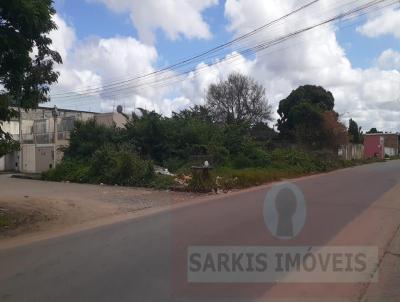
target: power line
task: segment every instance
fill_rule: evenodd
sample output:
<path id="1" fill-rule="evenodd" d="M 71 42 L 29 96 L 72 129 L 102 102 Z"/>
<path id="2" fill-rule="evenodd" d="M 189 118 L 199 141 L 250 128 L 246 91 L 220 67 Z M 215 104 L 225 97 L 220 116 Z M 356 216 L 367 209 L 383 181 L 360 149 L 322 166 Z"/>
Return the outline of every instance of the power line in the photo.
<path id="1" fill-rule="evenodd" d="M 143 84 L 143 86 L 154 87 L 164 87 L 176 84 L 182 82 L 178 77 L 182 77 L 192 74 L 195 76 L 203 70 L 210 68 L 211 67 L 207 65 L 195 70 L 189 70 L 187 73 L 176 75 L 177 79 L 173 81 L 162 83 L 161 84 L 153 83 Z M 291 45 L 286 45 L 285 47 L 275 48 L 268 52 L 263 51 L 263 53 L 256 56 L 259 58 L 276 52 L 286 50 L 296 45 L 302 44 L 307 41 L 303 40 L 299 42 Z M 67 102 L 71 104 L 78 102 L 82 103 L 83 102 L 90 102 L 95 101 L 92 99 L 84 98 L 86 99 L 63 99 L 58 102 Z M 353 26 L 357 24 L 361 24 L 361 20 L 357 20 L 356 22 L 348 22 L 355 18 L 349 18 L 343 20 L 343 24 L 348 23 L 346 26 L 341 26 L 341 28 L 346 28 L 350 26 Z M 129 87 L 123 90 L 129 94 L 130 90 L 137 91 L 142 87 Z M 216 66 L 230 62 L 228 58 L 223 60 L 215 63 Z M 99 99 L 101 95 L 93 95 L 88 97 L 94 98 Z M 110 96 L 111 100 L 116 95 L 122 95 L 122 93 L 116 94 Z M 231 67 L 235 62 L 239 60 L 232 60 Z M 239 61 L 235 63 L 240 63 Z"/>
<path id="2" fill-rule="evenodd" d="M 122 87 L 135 80 L 142 80 L 150 76 L 154 76 L 165 73 L 172 70 L 181 68 L 190 63 L 194 63 L 194 59 L 205 59 L 205 55 L 213 53 L 232 45 L 240 41 L 252 36 L 256 33 L 279 22 L 296 13 L 314 4 L 320 0 L 316 0 L 306 4 L 299 8 L 283 16 L 260 27 L 254 30 L 231 41 L 223 44 L 201 54 L 175 64 L 157 71 L 141 76 L 132 79 L 126 80 L 121 82 L 113 83 L 99 87 L 77 91 L 67 92 L 55 94 L 51 95 L 54 99 L 69 98 L 75 98 L 76 96 L 87 95 L 91 95 L 95 93 L 106 91 L 113 88 Z M 346 6 L 356 2 L 357 0 L 355 0 L 338 7 Z M 214 58 L 214 56 L 208 56 L 207 58 Z"/>
<path id="3" fill-rule="evenodd" d="M 158 74 L 167 71 L 172 70 L 185 64 L 192 62 L 193 60 L 200 59 L 204 56 L 226 48 L 255 34 L 295 14 L 307 8 L 320 1 L 321 0 L 314 0 L 310 2 L 291 12 L 262 26 L 230 41 L 220 45 L 201 53 L 166 67 L 156 71 L 143 75 L 132 78 L 127 80 L 111 83 L 107 85 L 101 86 L 100 88 L 105 88 L 109 86 L 118 85 Z M 77 91 L 73 91 L 53 94 L 53 96 L 57 96 L 62 95 L 73 93 L 78 93 L 99 89 L 99 86 L 95 88 Z"/>
<path id="4" fill-rule="evenodd" d="M 323 25 L 333 22 L 340 19 L 351 18 L 361 16 L 357 13 L 364 11 L 364 15 L 368 12 L 367 10 L 379 4 L 386 2 L 388 0 L 375 0 L 367 3 L 356 8 L 328 19 L 324 21 L 280 37 L 279 38 L 264 42 L 233 55 L 223 61 L 218 61 L 194 70 L 191 69 L 179 74 L 172 74 L 149 83 L 140 83 L 134 86 L 130 86 L 117 89 L 103 89 L 101 92 L 105 94 L 109 93 L 113 95 L 118 92 L 133 90 L 144 86 L 151 87 L 167 84 L 169 80 L 173 80 L 185 75 L 198 73 L 202 70 L 214 65 L 229 62 L 234 60 L 241 56 L 253 53 L 257 53 L 266 49 L 282 43 L 302 33 Z M 73 98 L 76 100 L 88 96 L 83 94 L 81 95 L 76 95 L 62 98 L 64 99 Z M 387 6 L 393 4 L 391 1 Z"/>

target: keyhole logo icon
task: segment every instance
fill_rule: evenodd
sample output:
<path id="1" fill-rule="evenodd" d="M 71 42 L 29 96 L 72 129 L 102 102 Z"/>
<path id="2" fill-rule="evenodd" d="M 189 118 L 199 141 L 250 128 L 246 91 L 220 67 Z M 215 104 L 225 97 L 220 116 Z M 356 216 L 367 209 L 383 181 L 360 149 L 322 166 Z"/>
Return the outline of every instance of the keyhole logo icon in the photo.
<path id="1" fill-rule="evenodd" d="M 267 194 L 264 203 L 263 213 L 265 222 L 268 229 L 274 237 L 284 240 L 289 240 L 294 238 L 300 233 L 304 226 L 307 214 L 306 204 L 303 193 L 301 191 L 297 186 L 291 183 L 285 182 L 272 187 Z"/>

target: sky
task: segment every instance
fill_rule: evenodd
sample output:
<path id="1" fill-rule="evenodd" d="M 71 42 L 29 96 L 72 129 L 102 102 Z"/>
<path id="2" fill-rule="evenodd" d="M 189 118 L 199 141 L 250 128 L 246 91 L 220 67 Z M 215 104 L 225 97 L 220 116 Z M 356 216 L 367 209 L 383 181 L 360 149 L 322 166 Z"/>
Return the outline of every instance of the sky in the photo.
<path id="1" fill-rule="evenodd" d="M 117 105 L 123 105 L 125 112 L 131 112 L 140 107 L 167 115 L 197 104 L 204 104 L 207 87 L 211 84 L 226 79 L 231 72 L 240 72 L 252 77 L 265 87 L 268 101 L 275 111 L 280 101 L 301 85 L 309 84 L 322 86 L 333 93 L 335 98 L 335 108 L 344 122 L 353 117 L 364 130 L 375 127 L 381 130 L 396 132 L 400 131 L 400 6 L 384 6 L 389 0 L 360 17 L 321 26 L 260 52 L 247 55 L 238 53 L 238 49 L 255 45 L 315 24 L 360 5 L 366 4 L 369 0 L 320 0 L 280 22 L 259 32 L 236 47 L 229 48 L 219 54 L 199 61 L 185 69 L 186 73 L 179 75 L 179 71 L 167 71 L 161 79 L 154 76 L 140 80 L 135 78 L 149 74 L 236 38 L 301 7 L 312 0 L 87 0 L 55 0 L 57 30 L 50 33 L 54 47 L 63 56 L 63 64 L 56 67 L 60 74 L 59 82 L 52 87 L 50 104 L 65 108 L 105 112 L 115 110 Z M 100 89 L 121 82 L 131 84 L 123 89 Z M 274 119 L 279 118 L 275 112 Z"/>

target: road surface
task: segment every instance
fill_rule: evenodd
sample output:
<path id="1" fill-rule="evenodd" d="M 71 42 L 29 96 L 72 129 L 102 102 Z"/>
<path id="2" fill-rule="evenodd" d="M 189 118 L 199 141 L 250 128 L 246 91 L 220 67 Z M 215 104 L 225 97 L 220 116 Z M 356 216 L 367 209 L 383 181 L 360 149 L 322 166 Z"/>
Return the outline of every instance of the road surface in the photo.
<path id="1" fill-rule="evenodd" d="M 2 248 L 0 242 L 0 301 L 97 301 L 237 301 L 272 301 L 282 298 L 286 301 L 365 301 L 400 301 L 399 233 L 400 215 L 400 161 L 373 164 L 300 179 L 292 181 L 303 193 L 307 206 L 307 216 L 304 226 L 296 237 L 286 241 L 276 238 L 267 228 L 263 212 L 266 195 L 272 189 L 269 185 L 190 204 L 167 211 L 52 239 L 11 248 Z M 188 283 L 188 248 L 194 246 L 262 246 L 272 247 L 285 246 L 354 247 L 363 246 L 376 247 L 379 251 L 379 265 L 370 277 L 378 276 L 375 281 L 367 282 L 315 282 L 303 282 L 281 283 L 279 279 L 273 282 Z M 289 277 L 291 273 L 287 272 L 284 278 Z"/>

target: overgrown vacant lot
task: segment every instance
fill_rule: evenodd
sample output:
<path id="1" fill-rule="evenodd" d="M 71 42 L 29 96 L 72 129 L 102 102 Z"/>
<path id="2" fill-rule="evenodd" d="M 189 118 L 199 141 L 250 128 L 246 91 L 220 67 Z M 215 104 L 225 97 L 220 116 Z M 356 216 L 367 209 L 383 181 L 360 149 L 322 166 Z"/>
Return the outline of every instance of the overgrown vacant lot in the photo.
<path id="1" fill-rule="evenodd" d="M 43 179 L 47 180 L 97 184 L 102 183 L 113 185 L 160 188 L 164 189 L 174 187 L 179 179 L 192 179 L 183 184 L 183 189 L 196 192 L 210 192 L 214 190 L 225 190 L 245 188 L 281 179 L 328 171 L 362 163 L 362 161 L 342 161 L 338 156 L 338 147 L 349 143 L 362 144 L 362 137 L 359 126 L 352 119 L 348 130 L 340 119 L 340 115 L 334 110 L 334 95 L 322 87 L 309 85 L 299 87 L 279 103 L 277 127 L 278 131 L 271 127 L 272 109 L 267 100 L 264 87 L 248 76 L 234 73 L 225 81 L 210 85 L 206 95 L 205 105 L 197 106 L 172 113 L 171 117 L 140 108 L 129 114 L 125 114 L 126 123 L 122 128 L 99 125 L 95 120 L 75 123 L 75 127 L 71 134 L 70 144 L 65 149 L 63 161 L 56 168 L 43 174 Z M 207 174 L 207 179 L 197 179 L 192 167 L 198 168 L 207 162 L 212 166 L 213 170 Z M 155 174 L 155 165 L 166 168 L 176 176 L 167 175 L 162 176 Z"/>

